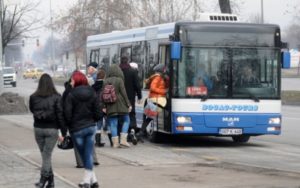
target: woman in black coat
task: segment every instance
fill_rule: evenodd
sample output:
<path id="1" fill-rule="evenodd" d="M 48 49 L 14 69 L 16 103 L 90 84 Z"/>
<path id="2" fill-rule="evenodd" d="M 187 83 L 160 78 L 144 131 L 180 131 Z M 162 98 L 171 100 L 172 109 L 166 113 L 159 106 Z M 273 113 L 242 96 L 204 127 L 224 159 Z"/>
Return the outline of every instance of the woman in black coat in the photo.
<path id="1" fill-rule="evenodd" d="M 41 153 L 42 159 L 42 164 L 40 181 L 34 185 L 36 185 L 36 187 L 43 188 L 48 181 L 47 188 L 54 188 L 54 179 L 51 156 L 58 139 L 62 142 L 63 138 L 58 136 L 58 129 L 61 129 L 63 136 L 66 134 L 66 130 L 64 120 L 60 94 L 56 90 L 54 86 L 53 82 L 51 78 L 48 74 L 43 74 L 40 79 L 37 90 L 30 96 L 29 105 L 29 110 L 33 113 L 34 123 L 34 129 L 35 139 L 37 143 Z"/>
<path id="2" fill-rule="evenodd" d="M 88 81 L 84 74 L 76 70 L 71 77 L 71 84 L 73 88 L 67 96 L 64 107 L 65 116 L 67 123 L 68 128 L 76 148 L 77 148 L 83 162 L 85 170 L 83 180 L 80 184 L 80 187 L 90 187 L 94 188 L 99 187 L 95 173 L 93 170 L 93 162 L 94 142 L 94 138 L 96 131 L 96 123 L 100 118 L 100 108 L 99 101 L 97 97 L 95 92 L 92 87 L 88 85 Z"/>

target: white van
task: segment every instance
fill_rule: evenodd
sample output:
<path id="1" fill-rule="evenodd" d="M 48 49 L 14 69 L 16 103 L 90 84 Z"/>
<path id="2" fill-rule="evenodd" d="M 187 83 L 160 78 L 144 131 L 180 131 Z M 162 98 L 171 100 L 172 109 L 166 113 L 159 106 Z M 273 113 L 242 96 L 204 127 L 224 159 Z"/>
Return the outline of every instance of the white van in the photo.
<path id="1" fill-rule="evenodd" d="M 3 77 L 4 85 L 13 85 L 11 86 L 16 87 L 17 81 L 17 77 L 15 69 L 12 67 L 4 67 L 3 70 Z"/>

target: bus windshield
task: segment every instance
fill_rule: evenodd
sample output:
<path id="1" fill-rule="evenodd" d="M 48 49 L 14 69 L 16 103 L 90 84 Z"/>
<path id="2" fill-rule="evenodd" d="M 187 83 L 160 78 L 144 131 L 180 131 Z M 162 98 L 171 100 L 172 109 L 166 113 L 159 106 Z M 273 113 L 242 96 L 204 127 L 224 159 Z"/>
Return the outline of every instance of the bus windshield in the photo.
<path id="1" fill-rule="evenodd" d="M 279 49 L 261 48 L 234 48 L 220 47 L 216 48 L 198 47 L 183 47 L 182 59 L 173 66 L 173 72 L 174 76 L 173 83 L 173 96 L 181 98 L 197 98 L 201 97 L 218 98 L 251 98 L 276 99 L 280 97 L 278 68 L 279 64 L 280 53 Z"/>

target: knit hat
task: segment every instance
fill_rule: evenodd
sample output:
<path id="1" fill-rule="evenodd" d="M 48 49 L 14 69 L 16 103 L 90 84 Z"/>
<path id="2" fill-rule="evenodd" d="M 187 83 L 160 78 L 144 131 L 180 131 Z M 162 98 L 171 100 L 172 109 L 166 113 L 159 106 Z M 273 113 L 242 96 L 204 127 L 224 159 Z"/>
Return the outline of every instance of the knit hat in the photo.
<path id="1" fill-rule="evenodd" d="M 162 64 L 158 64 L 152 69 L 156 72 L 163 73 L 165 72 L 165 66 Z"/>
<path id="2" fill-rule="evenodd" d="M 99 65 L 95 62 L 92 62 L 88 64 L 88 67 L 91 66 L 95 68 L 95 70 L 98 66 Z"/>
<path id="3" fill-rule="evenodd" d="M 137 69 L 138 69 L 138 64 L 134 62 L 131 62 L 130 65 L 132 68 Z"/>

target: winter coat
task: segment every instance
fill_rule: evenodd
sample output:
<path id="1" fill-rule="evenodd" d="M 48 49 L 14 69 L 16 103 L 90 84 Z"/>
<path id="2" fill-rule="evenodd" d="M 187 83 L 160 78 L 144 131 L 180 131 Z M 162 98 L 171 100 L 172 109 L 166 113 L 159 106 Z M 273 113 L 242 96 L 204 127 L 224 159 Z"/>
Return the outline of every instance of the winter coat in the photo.
<path id="1" fill-rule="evenodd" d="M 156 73 L 149 78 L 150 83 L 149 94 L 149 98 L 165 97 L 167 92 L 168 84 L 166 80 L 163 76 L 164 75 L 158 74 L 160 73 Z"/>
<path id="2" fill-rule="evenodd" d="M 100 109 L 101 116 L 104 116 L 104 114 L 102 110 L 104 106 L 104 105 L 101 98 L 101 92 L 102 94 L 104 80 L 102 78 L 101 80 L 97 80 L 92 86 L 92 87 L 96 93 L 96 95 L 99 101 L 100 108 L 101 110 Z"/>
<path id="3" fill-rule="evenodd" d="M 94 84 L 93 83 L 92 87 L 98 95 L 102 90 L 103 86 L 103 84 L 104 80 L 100 79 L 102 80 L 96 80 Z"/>
<path id="4" fill-rule="evenodd" d="M 113 64 L 114 65 L 111 65 L 108 71 L 106 79 L 104 80 L 103 89 L 107 84 L 111 84 L 114 86 L 117 97 L 117 101 L 113 103 L 109 104 L 105 104 L 106 110 L 107 115 L 110 116 L 122 115 L 127 114 L 129 113 L 128 109 L 131 105 L 126 92 L 124 82 L 124 77 L 122 71 L 117 65 Z"/>
<path id="5" fill-rule="evenodd" d="M 131 103 L 135 103 L 135 97 L 138 96 L 139 101 L 142 97 L 141 91 L 141 87 L 139 82 L 139 78 L 137 72 L 137 71 L 130 67 L 130 64 L 126 63 L 121 63 L 120 66 L 121 70 L 122 69 L 124 76 L 124 82 L 127 95 Z"/>
<path id="6" fill-rule="evenodd" d="M 63 112 L 61 100 L 61 96 L 58 94 L 52 94 L 54 95 L 46 96 L 41 96 L 31 95 L 30 97 L 29 104 L 29 108 L 32 113 L 33 113 L 34 123 L 34 127 L 39 128 L 50 128 L 61 129 L 62 134 L 65 135 L 66 131 L 67 131 L 63 115 Z"/>
<path id="7" fill-rule="evenodd" d="M 95 126 L 95 122 L 97 122 L 100 118 L 100 110 L 99 101 L 97 97 L 95 92 L 91 86 L 80 86 L 73 88 L 67 96 L 64 104 L 65 108 L 64 107 L 66 121 L 70 132 L 75 132 L 80 130 L 91 126 Z"/>

